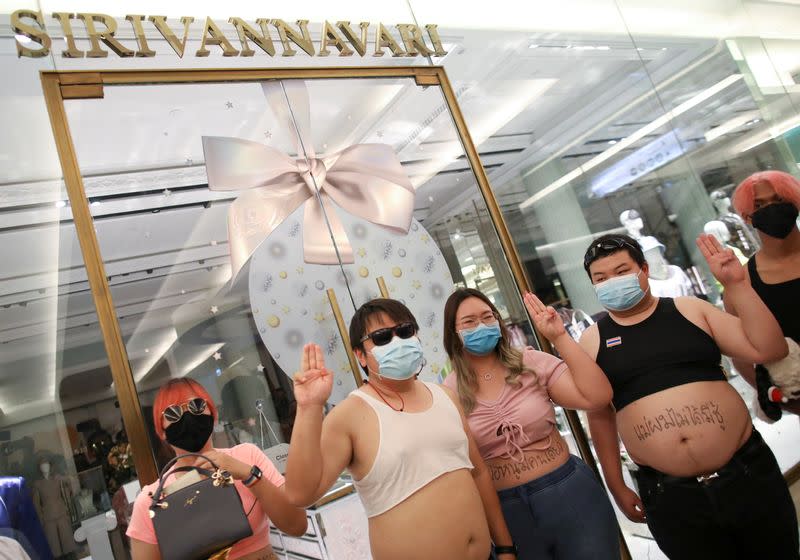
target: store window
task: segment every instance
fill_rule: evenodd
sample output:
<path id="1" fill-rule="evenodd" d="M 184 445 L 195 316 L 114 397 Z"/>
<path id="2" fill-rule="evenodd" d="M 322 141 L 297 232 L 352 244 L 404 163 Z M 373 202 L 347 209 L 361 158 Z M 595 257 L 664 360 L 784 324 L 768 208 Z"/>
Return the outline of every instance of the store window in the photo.
<path id="1" fill-rule="evenodd" d="M 127 496 L 134 495 L 138 486 L 136 466 L 118 400 L 78 239 L 86 233 L 75 226 L 73 208 L 62 183 L 57 161 L 37 159 L 31 150 L 11 165 L 0 165 L 0 261 L 4 262 L 0 275 L 0 536 L 12 538 L 15 558 L 129 558 L 124 538 L 127 519 Z M 0 115 L 3 130 L 22 130 L 18 123 L 25 121 L 25 138 L 32 144 L 54 149 L 38 78 L 33 72 L 28 78 L 4 84 L 4 106 L 11 108 Z M 0 158 L 7 163 L 13 160 L 15 151 L 6 134 L 0 146 Z"/>
<path id="2" fill-rule="evenodd" d="M 206 83 L 104 85 L 102 99 L 65 100 L 65 107 L 121 331 L 146 421 L 151 423 L 153 395 L 168 379 L 187 377 L 203 383 L 220 409 L 213 439 L 217 448 L 255 442 L 282 470 L 291 437 L 295 403 L 289 378 L 298 366 L 304 343 L 320 343 L 336 379 L 328 408 L 335 406 L 361 383 L 362 373 L 349 359 L 342 329 L 359 305 L 381 294 L 405 302 L 419 319 L 426 361 L 421 378 L 441 383 L 450 368 L 441 340 L 444 302 L 457 284 L 480 289 L 495 302 L 521 346 L 535 343 L 515 281 L 442 89 L 430 81 L 420 85 L 411 76 Z M 366 520 L 346 472 L 311 514 L 309 535 L 299 539 L 276 535 L 273 544 L 280 553 L 320 556 L 322 548 L 367 554 Z M 151 433 L 152 448 L 160 466 L 169 458 L 166 446 Z M 354 529 L 333 530 L 340 515 L 352 517 Z"/>

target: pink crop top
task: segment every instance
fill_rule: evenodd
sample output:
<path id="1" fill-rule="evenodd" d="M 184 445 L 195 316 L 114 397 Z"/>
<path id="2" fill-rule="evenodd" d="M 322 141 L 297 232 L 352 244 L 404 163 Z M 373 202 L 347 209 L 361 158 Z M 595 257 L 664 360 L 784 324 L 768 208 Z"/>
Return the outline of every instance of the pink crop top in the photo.
<path id="1" fill-rule="evenodd" d="M 476 398 L 476 405 L 467 420 L 482 457 L 486 460 L 501 457 L 522 461 L 526 451 L 546 449 L 551 445 L 550 437 L 556 425 L 555 412 L 548 390 L 568 368 L 564 362 L 552 355 L 527 347 L 523 353 L 523 363 L 537 375 L 523 374 L 518 378 L 522 385 L 516 387 L 506 384 L 497 400 L 491 401 Z M 456 391 L 456 373 L 451 373 L 443 383 Z"/>

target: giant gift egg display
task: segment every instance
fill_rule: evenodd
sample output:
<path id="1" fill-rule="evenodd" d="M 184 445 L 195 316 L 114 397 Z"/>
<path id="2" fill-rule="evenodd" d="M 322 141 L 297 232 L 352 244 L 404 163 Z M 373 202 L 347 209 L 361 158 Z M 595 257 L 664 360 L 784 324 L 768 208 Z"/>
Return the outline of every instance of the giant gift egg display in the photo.
<path id="1" fill-rule="evenodd" d="M 214 190 L 235 190 L 241 192 L 229 209 L 228 228 L 234 281 L 249 260 L 249 294 L 254 320 L 265 345 L 283 370 L 292 373 L 298 368 L 304 343 L 315 342 L 323 348 L 327 367 L 336 374 L 331 404 L 341 401 L 356 385 L 328 297 L 328 289 L 334 290 L 346 325 L 358 306 L 379 295 L 378 278 L 385 280 L 390 297 L 405 303 L 418 319 L 426 362 L 419 376 L 437 382 L 446 365 L 446 354 L 441 345 L 443 307 L 453 283 L 441 251 L 426 230 L 412 217 L 415 190 L 391 146 L 384 144 L 356 144 L 318 158 L 313 151 L 308 93 L 303 82 L 263 82 L 262 86 L 269 108 L 294 138 L 299 159 L 260 143 L 235 138 L 203 137 L 203 143 L 209 187 Z"/>
<path id="2" fill-rule="evenodd" d="M 347 326 L 354 312 L 348 289 L 357 306 L 379 295 L 377 277 L 384 277 L 391 298 L 404 302 L 416 317 L 420 327 L 419 335 L 426 360 L 420 378 L 437 382 L 447 360 L 441 341 L 443 325 L 442 314 L 445 302 L 452 288 L 452 280 L 441 252 L 431 237 L 418 222 L 413 221 L 407 235 L 394 233 L 340 211 L 340 216 L 353 246 L 355 262 L 341 266 L 304 263 L 302 245 L 302 212 L 298 210 L 272 233 L 258 248 L 251 258 L 249 277 L 249 295 L 254 319 L 264 344 L 284 371 L 293 373 L 298 367 L 303 346 L 307 342 L 315 342 L 322 347 L 327 365 L 336 375 L 330 403 L 336 404 L 355 388 L 355 382 L 326 293 L 330 287 L 334 290 Z"/>

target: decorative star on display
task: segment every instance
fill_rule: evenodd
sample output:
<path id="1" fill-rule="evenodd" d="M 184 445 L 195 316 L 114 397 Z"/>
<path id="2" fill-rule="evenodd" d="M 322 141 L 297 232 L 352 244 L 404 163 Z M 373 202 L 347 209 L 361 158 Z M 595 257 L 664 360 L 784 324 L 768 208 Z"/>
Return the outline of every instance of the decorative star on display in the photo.
<path id="1" fill-rule="evenodd" d="M 366 250 L 363 248 L 359 248 L 357 252 L 358 256 L 363 258 L 364 257 L 366 256 Z"/>
<path id="2" fill-rule="evenodd" d="M 194 159 L 186 157 L 188 158 L 185 158 L 185 161 L 187 165 L 191 165 L 193 164 L 193 160 Z"/>
<path id="3" fill-rule="evenodd" d="M 219 361 L 223 358 L 222 357 L 221 353 L 217 351 L 213 354 L 213 358 L 217 361 Z"/>
<path id="4" fill-rule="evenodd" d="M 163 196 L 167 197 L 171 195 L 172 194 L 170 190 L 168 189 L 164 189 L 162 192 Z"/>
<path id="5" fill-rule="evenodd" d="M 421 289 L 422 285 L 418 280 L 414 280 L 412 283 L 412 287 L 417 290 Z"/>
<path id="6" fill-rule="evenodd" d="M 263 373 L 265 369 L 263 365 L 259 363 L 257 367 L 257 369 L 259 373 Z"/>
<path id="7" fill-rule="evenodd" d="M 264 134 L 265 138 L 270 139 L 272 137 L 272 133 L 269 131 L 265 131 Z"/>
<path id="8" fill-rule="evenodd" d="M 210 312 L 213 314 L 216 314 L 218 311 L 218 307 L 215 305 L 210 308 Z"/>
<path id="9" fill-rule="evenodd" d="M 231 101 L 227 101 L 226 103 L 226 107 L 229 109 L 233 108 L 233 103 Z"/>
<path id="10" fill-rule="evenodd" d="M 314 318 L 316 321 L 320 323 L 324 321 L 325 319 L 325 317 L 323 313 L 317 313 Z"/>

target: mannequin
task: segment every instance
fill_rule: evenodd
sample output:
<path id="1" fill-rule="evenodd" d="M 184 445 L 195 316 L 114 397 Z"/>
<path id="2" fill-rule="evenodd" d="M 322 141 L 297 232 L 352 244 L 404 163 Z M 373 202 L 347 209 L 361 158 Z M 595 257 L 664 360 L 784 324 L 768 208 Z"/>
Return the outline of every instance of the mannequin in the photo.
<path id="1" fill-rule="evenodd" d="M 730 244 L 731 237 L 730 232 L 726 224 L 719 220 L 713 220 L 705 224 L 704 229 L 704 233 L 712 235 L 725 247 L 731 249 L 742 264 L 746 263 L 748 259 L 738 247 Z"/>
<path id="2" fill-rule="evenodd" d="M 77 547 L 74 539 L 68 510 L 63 492 L 69 493 L 69 484 L 61 484 L 64 478 L 51 472 L 51 464 L 49 460 L 43 459 L 39 464 L 41 478 L 34 482 L 34 502 L 45 532 L 46 537 L 55 558 L 70 558 Z M 65 499 L 71 499 L 67 495 Z"/>
<path id="3" fill-rule="evenodd" d="M 728 228 L 729 246 L 738 248 L 745 257 L 749 258 L 760 249 L 760 243 L 758 238 L 752 230 L 743 220 L 739 215 L 731 211 L 731 201 L 727 194 L 721 190 L 716 190 L 710 193 L 710 197 L 718 216 L 718 221 L 720 221 Z"/>
<path id="4" fill-rule="evenodd" d="M 639 240 L 642 236 L 642 231 L 644 226 L 643 221 L 638 211 L 631 209 L 622 212 L 619 217 L 621 224 L 626 228 L 628 235 L 635 239 Z"/>
<path id="5" fill-rule="evenodd" d="M 639 239 L 649 268 L 650 288 L 653 295 L 657 297 L 674 297 L 694 295 L 692 282 L 681 268 L 668 262 L 664 255 L 665 246 L 652 236 L 646 236 Z"/>

